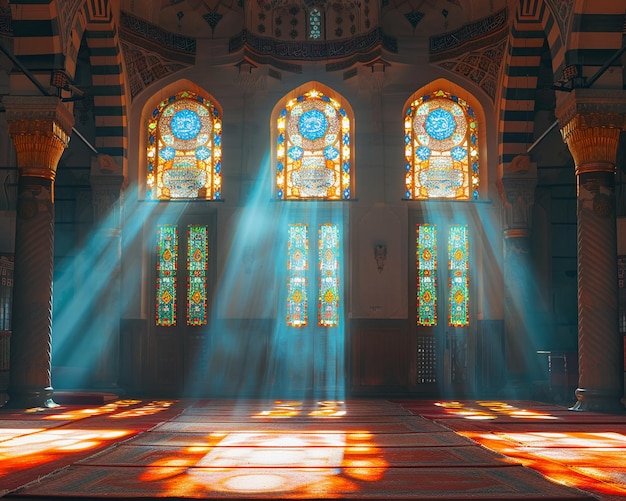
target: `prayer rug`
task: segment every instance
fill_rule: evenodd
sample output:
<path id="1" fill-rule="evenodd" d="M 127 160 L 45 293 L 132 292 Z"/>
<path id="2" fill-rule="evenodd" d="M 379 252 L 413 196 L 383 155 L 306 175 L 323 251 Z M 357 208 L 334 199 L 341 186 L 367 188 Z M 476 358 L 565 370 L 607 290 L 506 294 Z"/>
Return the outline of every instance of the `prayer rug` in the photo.
<path id="1" fill-rule="evenodd" d="M 183 408 L 183 402 L 147 401 L 133 400 L 93 407 L 75 406 L 62 406 L 52 409 L 35 409 L 20 411 L 0 408 L 0 495 L 86 457 L 115 443 L 127 439 L 151 428 L 157 423 L 179 414 Z"/>
<path id="2" fill-rule="evenodd" d="M 58 474 L 19 490 L 11 497 L 54 496 L 127 499 L 140 498 L 215 499 L 225 498 L 258 499 L 276 499 L 280 498 L 311 499 L 335 498 L 348 499 L 459 499 L 530 500 L 551 499 L 566 500 L 595 499 L 585 493 L 546 481 L 540 474 L 521 466 L 486 468 L 469 467 L 459 468 L 384 468 L 380 467 L 330 468 L 192 468 L 171 466 L 167 467 L 95 467 L 75 465 Z"/>
<path id="3" fill-rule="evenodd" d="M 30 499 L 40 496 L 51 498 L 68 497 L 76 498 L 141 499 L 171 498 L 184 499 L 275 499 L 280 498 L 303 499 L 341 498 L 346 499 L 487 499 L 562 500 L 594 499 L 589 494 L 547 480 L 535 471 L 477 444 L 474 440 L 455 434 L 447 427 L 415 414 L 400 411 L 397 403 L 373 400 L 350 402 L 248 402 L 233 409 L 228 402 L 200 402 L 138 435 L 75 461 L 69 466 L 46 477 L 44 482 L 32 482 L 10 493 L 8 497 Z M 238 419 L 228 419 L 234 413 Z"/>

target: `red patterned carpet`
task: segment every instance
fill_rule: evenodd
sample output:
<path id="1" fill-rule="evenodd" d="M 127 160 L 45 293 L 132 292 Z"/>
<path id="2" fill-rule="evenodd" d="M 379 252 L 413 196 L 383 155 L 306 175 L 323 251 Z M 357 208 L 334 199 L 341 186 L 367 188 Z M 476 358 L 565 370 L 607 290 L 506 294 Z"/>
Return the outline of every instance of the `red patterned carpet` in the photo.
<path id="1" fill-rule="evenodd" d="M 511 499 L 542 500 L 617 499 L 626 495 L 626 417 L 572 412 L 558 406 L 533 402 L 463 402 L 352 400 L 346 402 L 250 401 L 120 401 L 84 407 L 74 405 L 18 412 L 0 408 L 0 494 L 9 499 L 285 499 Z"/>

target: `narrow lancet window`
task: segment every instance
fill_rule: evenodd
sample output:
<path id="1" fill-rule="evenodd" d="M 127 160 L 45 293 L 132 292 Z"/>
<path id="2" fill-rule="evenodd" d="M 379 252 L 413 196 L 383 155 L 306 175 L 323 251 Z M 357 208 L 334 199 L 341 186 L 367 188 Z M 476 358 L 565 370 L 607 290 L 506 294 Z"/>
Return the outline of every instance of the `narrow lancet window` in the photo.
<path id="1" fill-rule="evenodd" d="M 207 286 L 208 254 L 209 250 L 208 245 L 208 230 L 207 226 L 199 225 L 189 225 L 187 238 L 187 325 L 194 326 L 207 325 Z"/>
<path id="2" fill-rule="evenodd" d="M 437 324 L 437 237 L 436 226 L 431 224 L 418 224 L 416 227 L 416 262 L 417 274 L 416 287 L 417 325 L 426 326 L 432 326 Z"/>
<path id="3" fill-rule="evenodd" d="M 156 326 L 172 326 L 176 325 L 177 266 L 178 254 L 178 231 L 176 225 L 160 225 L 157 229 L 157 268 L 156 291 Z"/>
<path id="4" fill-rule="evenodd" d="M 340 242 L 339 229 L 338 225 L 332 224 L 322 224 L 319 229 L 319 243 L 318 247 L 319 257 L 319 288 L 318 311 L 318 326 L 329 327 L 337 326 L 339 321 L 339 258 Z"/>
<path id="5" fill-rule="evenodd" d="M 305 327 L 308 323 L 308 297 L 307 284 L 308 262 L 308 250 L 309 246 L 308 237 L 308 226 L 304 224 L 295 224 L 289 225 L 288 244 L 288 272 L 287 285 L 288 289 L 287 302 L 287 325 L 294 327 Z"/>

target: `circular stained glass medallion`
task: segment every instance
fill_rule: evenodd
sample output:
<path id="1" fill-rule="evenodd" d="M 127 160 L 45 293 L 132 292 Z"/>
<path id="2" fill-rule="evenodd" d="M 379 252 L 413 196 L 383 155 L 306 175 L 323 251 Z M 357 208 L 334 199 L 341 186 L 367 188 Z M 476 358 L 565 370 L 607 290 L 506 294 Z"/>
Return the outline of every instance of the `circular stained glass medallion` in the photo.
<path id="1" fill-rule="evenodd" d="M 426 100 L 416 108 L 413 120 L 413 128 L 415 137 L 421 145 L 427 146 L 434 151 L 447 151 L 465 141 L 468 125 L 464 111 L 457 103 L 448 99 L 437 98 Z"/>
<path id="2" fill-rule="evenodd" d="M 448 111 L 442 108 L 436 108 L 427 115 L 425 123 L 425 128 L 428 134 L 435 139 L 441 141 L 450 138 L 455 131 L 456 127 L 456 122 L 454 116 Z"/>
<path id="3" fill-rule="evenodd" d="M 298 123 L 298 127 L 301 134 L 307 139 L 313 141 L 323 138 L 328 128 L 328 119 L 324 113 L 316 109 L 311 109 L 304 112 L 300 117 Z"/>
<path id="4" fill-rule="evenodd" d="M 173 135 L 178 139 L 183 140 L 189 140 L 195 138 L 199 133 L 202 127 L 202 123 L 197 113 L 189 109 L 182 109 L 174 114 L 170 124 Z"/>

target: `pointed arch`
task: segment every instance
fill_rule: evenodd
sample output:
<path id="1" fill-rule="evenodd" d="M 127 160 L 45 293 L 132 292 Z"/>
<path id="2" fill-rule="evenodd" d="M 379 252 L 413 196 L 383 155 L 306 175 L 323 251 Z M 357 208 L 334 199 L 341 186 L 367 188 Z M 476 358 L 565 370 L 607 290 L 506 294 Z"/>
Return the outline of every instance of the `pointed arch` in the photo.
<path id="1" fill-rule="evenodd" d="M 433 199 L 475 200 L 480 197 L 481 185 L 486 186 L 486 163 L 483 159 L 486 154 L 484 144 L 484 124 L 482 108 L 475 97 L 463 89 L 444 79 L 439 79 L 415 92 L 406 102 L 403 111 L 405 155 L 405 198 L 418 200 Z"/>
<path id="2" fill-rule="evenodd" d="M 175 84 L 168 86 L 147 102 L 144 109 L 141 134 L 145 139 L 145 150 L 143 176 L 144 198 L 158 200 L 187 199 L 220 200 L 222 195 L 222 109 L 213 96 L 198 86 L 186 80 L 181 80 Z"/>
<path id="3" fill-rule="evenodd" d="M 295 89 L 284 97 L 274 108 L 271 120 L 273 161 L 275 176 L 275 196 L 280 200 L 299 200 L 306 199 L 329 200 L 348 200 L 354 198 L 354 114 L 351 107 L 345 98 L 333 90 L 318 82 L 311 81 Z"/>
<path id="4" fill-rule="evenodd" d="M 535 103 L 537 92 L 537 87 L 542 55 L 547 44 L 550 49 L 550 55 L 552 59 L 552 70 L 555 76 L 562 71 L 565 63 L 565 51 L 564 42 L 559 24 L 547 2 L 543 1 L 520 0 L 514 17 L 505 58 L 501 89 L 498 105 L 499 109 L 498 135 L 499 139 L 499 172 L 518 155 L 525 154 L 534 140 Z"/>

